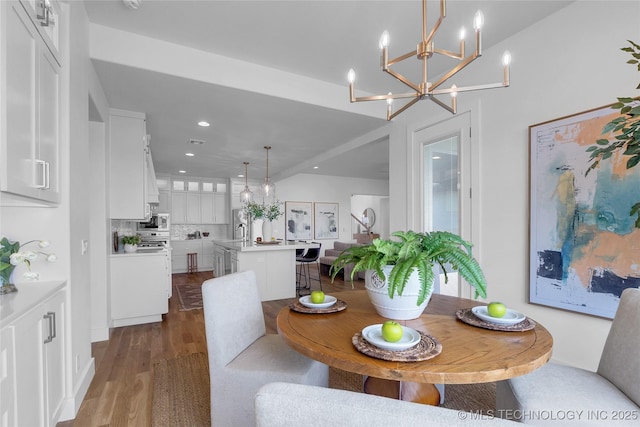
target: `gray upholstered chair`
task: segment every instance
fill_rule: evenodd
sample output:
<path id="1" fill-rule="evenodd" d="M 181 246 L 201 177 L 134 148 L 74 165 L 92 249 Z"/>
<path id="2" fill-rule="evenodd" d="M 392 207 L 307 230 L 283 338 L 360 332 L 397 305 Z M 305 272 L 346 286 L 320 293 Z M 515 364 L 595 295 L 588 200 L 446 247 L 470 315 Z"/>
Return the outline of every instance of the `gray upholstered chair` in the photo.
<path id="1" fill-rule="evenodd" d="M 259 388 L 266 383 L 277 381 L 308 384 L 325 387 L 328 385 L 328 366 L 305 357 L 293 350 L 278 335 L 266 333 L 261 302 L 259 296 L 255 273 L 250 271 L 223 276 L 205 281 L 202 286 L 203 302 L 210 374 L 211 408 L 212 425 L 228 427 L 246 427 L 254 424 L 254 397 Z"/>
<path id="2" fill-rule="evenodd" d="M 262 387 L 255 396 L 256 426 L 261 427 L 394 427 L 413 427 L 420 426 L 441 427 L 464 426 L 482 427 L 491 426 L 518 426 L 515 422 L 494 418 L 491 414 L 467 413 L 441 407 L 415 403 L 360 393 L 341 390 L 286 383 L 271 383 Z"/>
<path id="3" fill-rule="evenodd" d="M 603 350 L 598 368 L 596 372 L 551 363 L 529 374 L 497 383 L 497 408 L 499 413 L 526 423 L 538 424 L 547 423 L 557 425 L 567 424 L 580 425 L 640 425 L 640 289 L 625 289 L 622 294 L 619 305 Z M 558 420 L 557 416 L 552 419 L 538 419 L 543 410 L 548 414 L 570 413 L 573 419 Z"/>

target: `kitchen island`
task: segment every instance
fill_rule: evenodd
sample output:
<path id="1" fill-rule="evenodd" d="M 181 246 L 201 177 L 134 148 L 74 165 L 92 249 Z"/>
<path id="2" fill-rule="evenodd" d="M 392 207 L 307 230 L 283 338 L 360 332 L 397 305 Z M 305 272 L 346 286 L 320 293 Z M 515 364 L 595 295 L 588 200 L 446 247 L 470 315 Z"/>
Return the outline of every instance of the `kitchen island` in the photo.
<path id="1" fill-rule="evenodd" d="M 253 270 L 256 274 L 261 300 L 266 301 L 296 297 L 296 250 L 318 247 L 318 243 L 310 243 L 294 241 L 281 241 L 258 244 L 254 242 L 237 240 L 213 240 L 215 259 L 215 270 L 214 275 L 218 277 L 229 273 Z"/>

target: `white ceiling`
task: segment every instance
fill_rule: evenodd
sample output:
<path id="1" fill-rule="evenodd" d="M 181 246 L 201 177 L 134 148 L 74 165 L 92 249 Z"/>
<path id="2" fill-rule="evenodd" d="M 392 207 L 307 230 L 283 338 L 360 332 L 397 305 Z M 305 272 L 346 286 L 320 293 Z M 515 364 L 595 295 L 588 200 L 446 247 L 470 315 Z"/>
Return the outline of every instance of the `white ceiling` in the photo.
<path id="1" fill-rule="evenodd" d="M 380 117 L 372 117 L 212 84 L 102 61 L 93 62 L 111 107 L 146 112 L 156 173 L 174 173 L 183 168 L 190 176 L 233 177 L 244 172 L 243 161 L 250 161 L 249 178 L 262 178 L 265 174 L 265 144 L 273 147 L 269 154 L 269 172 L 272 177 L 303 164 L 298 172 L 380 179 L 388 178 L 388 143 L 384 139 L 328 160 L 326 153 L 368 132 L 386 125 L 385 106 L 380 103 Z M 344 96 L 347 100 L 346 72 L 351 66 L 358 71 L 357 89 L 375 93 L 401 90 L 393 79 L 379 70 L 378 38 L 384 29 L 391 33 L 390 55 L 396 56 L 413 49 L 420 37 L 420 2 L 415 0 L 357 1 L 266 1 L 233 1 L 143 0 L 138 10 L 127 9 L 121 0 L 85 0 L 87 14 L 93 23 L 344 86 Z M 485 15 L 484 50 L 572 2 L 570 1 L 448 0 L 447 16 L 435 40 L 442 49 L 456 50 L 456 34 L 463 24 L 470 34 L 474 12 L 480 8 Z M 441 72 L 451 63 L 439 62 L 430 61 L 431 74 Z M 429 24 L 438 11 L 437 2 L 429 1 Z M 214 126 L 199 129 L 194 123 L 203 118 L 209 119 Z M 207 141 L 201 146 L 188 145 L 190 138 Z M 186 151 L 195 152 L 195 157 L 184 157 Z M 412 70 L 401 70 L 412 77 Z"/>

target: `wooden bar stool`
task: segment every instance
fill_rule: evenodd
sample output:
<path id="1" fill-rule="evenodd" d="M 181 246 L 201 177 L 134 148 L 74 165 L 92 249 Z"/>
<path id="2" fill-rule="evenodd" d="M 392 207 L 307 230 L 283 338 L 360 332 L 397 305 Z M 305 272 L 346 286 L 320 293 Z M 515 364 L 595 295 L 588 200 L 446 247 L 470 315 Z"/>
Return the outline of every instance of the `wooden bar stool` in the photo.
<path id="1" fill-rule="evenodd" d="M 197 253 L 188 253 L 187 256 L 188 257 L 187 262 L 187 272 L 191 273 L 192 272 L 198 272 L 198 270 Z"/>

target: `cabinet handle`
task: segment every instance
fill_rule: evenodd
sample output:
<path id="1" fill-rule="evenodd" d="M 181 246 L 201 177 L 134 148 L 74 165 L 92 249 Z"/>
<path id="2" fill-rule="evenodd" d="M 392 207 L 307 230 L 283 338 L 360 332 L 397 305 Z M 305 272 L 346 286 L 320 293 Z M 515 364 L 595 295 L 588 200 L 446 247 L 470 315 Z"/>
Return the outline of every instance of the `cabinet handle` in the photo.
<path id="1" fill-rule="evenodd" d="M 52 326 L 51 331 L 52 329 L 52 335 L 51 339 L 56 338 L 57 334 L 56 319 L 56 313 L 54 312 L 49 312 L 46 314 L 50 315 Z"/>
<path id="2" fill-rule="evenodd" d="M 48 313 L 41 317 L 44 319 L 47 319 L 49 322 L 49 335 L 46 339 L 45 337 L 44 343 L 47 344 L 53 341 L 55 334 L 54 327 L 55 329 L 54 322 L 56 321 L 52 322 L 51 320 L 54 315 L 56 314 L 49 311 Z"/>
<path id="3" fill-rule="evenodd" d="M 41 183 L 36 183 L 34 187 L 44 189 L 49 189 L 49 163 L 42 160 L 36 159 L 35 162 L 37 167 L 38 165 L 41 169 Z"/>

